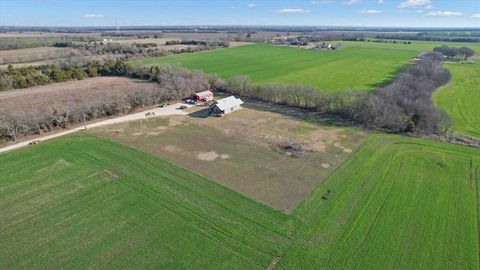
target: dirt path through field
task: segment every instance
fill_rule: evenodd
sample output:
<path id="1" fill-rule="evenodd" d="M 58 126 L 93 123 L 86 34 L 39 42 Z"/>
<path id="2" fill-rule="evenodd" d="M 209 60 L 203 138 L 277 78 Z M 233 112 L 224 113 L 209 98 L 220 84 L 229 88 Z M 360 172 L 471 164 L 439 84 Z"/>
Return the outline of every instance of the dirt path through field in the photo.
<path id="1" fill-rule="evenodd" d="M 178 103 L 167 106 L 163 108 L 159 108 L 151 109 L 140 112 L 122 116 L 109 119 L 85 125 L 87 129 L 114 124 L 122 123 L 132 121 L 149 118 L 153 116 L 146 117 L 146 113 L 152 113 L 156 114 L 152 117 L 174 115 L 184 115 L 189 114 L 183 110 L 179 109 L 179 107 L 184 104 Z M 0 148 L 0 153 L 14 150 L 22 147 L 27 146 L 32 142 L 37 141 L 43 141 L 63 136 L 83 130 L 85 130 L 83 126 L 78 127 L 64 131 L 52 134 L 26 141 L 4 147 Z"/>

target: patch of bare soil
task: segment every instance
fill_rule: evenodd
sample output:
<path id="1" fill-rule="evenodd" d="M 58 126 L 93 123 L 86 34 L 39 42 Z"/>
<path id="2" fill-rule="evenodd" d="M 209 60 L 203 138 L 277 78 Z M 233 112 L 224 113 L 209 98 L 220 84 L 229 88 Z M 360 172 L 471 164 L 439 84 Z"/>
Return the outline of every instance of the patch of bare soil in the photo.
<path id="1" fill-rule="evenodd" d="M 276 256 L 271 263 L 267 268 L 267 270 L 274 270 L 277 264 L 280 262 L 281 258 L 280 256 Z"/>
<path id="2" fill-rule="evenodd" d="M 346 153 L 352 153 L 352 149 L 345 147 L 338 142 L 336 142 L 335 141 L 334 146 L 341 149 Z"/>
<path id="3" fill-rule="evenodd" d="M 212 161 L 216 160 L 219 156 L 215 151 L 209 151 L 211 152 L 206 152 L 198 154 L 197 157 L 199 160 L 208 161 Z"/>
<path id="4" fill-rule="evenodd" d="M 163 149 L 169 152 L 177 152 L 181 149 L 180 148 L 174 145 L 167 145 L 163 147 Z"/>
<path id="5" fill-rule="evenodd" d="M 304 153 L 306 151 L 303 145 L 297 143 L 291 142 L 287 142 L 283 141 L 285 142 L 276 142 L 272 143 L 272 149 L 273 149 L 278 152 L 285 154 L 285 155 L 290 156 L 294 158 L 300 158 Z"/>
<path id="6" fill-rule="evenodd" d="M 109 176 L 109 177 L 113 179 L 117 179 L 119 176 L 118 174 L 111 170 L 107 169 L 106 168 L 103 172 Z"/>
<path id="7" fill-rule="evenodd" d="M 322 168 L 323 168 L 327 169 L 331 167 L 332 166 L 328 163 L 323 163 L 321 164 Z"/>
<path id="8" fill-rule="evenodd" d="M 213 161 L 219 158 L 224 160 L 229 158 L 231 157 L 227 154 L 218 154 L 218 153 L 214 151 L 210 151 L 208 152 L 203 152 L 197 155 L 197 157 L 199 160 L 206 161 Z"/>

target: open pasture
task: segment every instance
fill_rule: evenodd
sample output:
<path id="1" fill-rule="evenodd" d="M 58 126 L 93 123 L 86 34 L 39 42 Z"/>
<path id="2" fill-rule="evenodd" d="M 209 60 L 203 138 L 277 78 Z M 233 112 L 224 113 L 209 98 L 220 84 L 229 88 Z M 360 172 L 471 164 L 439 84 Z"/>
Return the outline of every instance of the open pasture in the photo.
<path id="1" fill-rule="evenodd" d="M 330 92 L 342 91 L 349 88 L 368 91 L 391 80 L 397 72 L 410 62 L 411 58 L 415 57 L 417 53 L 413 51 L 391 50 L 346 47 L 336 51 L 307 50 L 295 48 L 277 47 L 266 44 L 251 45 L 205 52 L 154 58 L 148 58 L 130 62 L 135 65 L 147 65 L 178 64 L 187 68 L 201 70 L 205 72 L 218 74 L 223 78 L 228 78 L 237 75 L 248 75 L 254 82 L 263 83 L 271 82 L 306 85 Z"/>
<path id="2" fill-rule="evenodd" d="M 433 98 L 437 105 L 448 113 L 454 119 L 454 131 L 463 135 L 480 138 L 480 62 L 477 61 L 475 64 L 457 64 L 459 63 L 446 64 L 445 67 L 452 73 L 452 82 L 447 86 L 435 92 Z"/>
<path id="3" fill-rule="evenodd" d="M 0 50 L 0 65 L 14 64 L 16 63 L 33 62 L 42 61 L 51 59 L 58 58 L 73 56 L 78 55 L 78 53 L 75 49 L 67 48 L 45 47 L 37 47 L 35 48 L 27 48 L 8 50 Z"/>
<path id="4" fill-rule="evenodd" d="M 383 135 L 374 135 L 351 157 L 314 191 L 311 197 L 294 212 L 294 216 L 305 222 L 294 235 L 295 242 L 282 257 L 280 269 L 479 269 L 479 212 L 480 150 L 466 147 L 417 139 Z"/>
<path id="5" fill-rule="evenodd" d="M 245 108 L 222 118 L 211 117 L 207 118 L 201 116 L 202 112 L 194 112 L 188 116 L 179 116 L 126 123 L 89 131 L 154 154 L 175 164 L 205 176 L 225 186 L 256 200 L 278 209 L 289 212 L 293 211 L 311 192 L 322 181 L 359 146 L 365 137 L 365 133 L 357 129 L 332 127 L 311 123 L 307 113 L 305 119 L 295 116 Z M 304 151 L 297 157 L 292 157 L 299 152 L 292 149 L 284 149 L 279 146 L 285 144 L 300 145 Z M 290 109 L 290 110 L 299 114 L 301 110 Z"/>
<path id="6" fill-rule="evenodd" d="M 372 48 L 391 49 L 408 50 L 418 52 L 418 53 L 432 51 L 433 48 L 445 45 L 452 47 L 468 47 L 475 51 L 478 54 L 480 54 L 480 43 L 472 42 L 453 42 L 431 41 L 402 40 L 397 40 L 397 43 L 388 42 L 388 43 L 379 42 L 357 41 L 334 41 L 330 43 L 335 44 L 340 44 L 351 47 Z M 403 41 L 411 42 L 411 44 L 402 44 Z"/>
<path id="7" fill-rule="evenodd" d="M 270 209 L 212 182 L 207 179 L 152 156 L 104 139 L 81 135 L 59 139 L 10 153 L 0 155 L 0 269 L 7 269 L 239 269 L 265 269 L 279 252 L 287 248 L 293 223 L 291 218 L 281 212 Z"/>

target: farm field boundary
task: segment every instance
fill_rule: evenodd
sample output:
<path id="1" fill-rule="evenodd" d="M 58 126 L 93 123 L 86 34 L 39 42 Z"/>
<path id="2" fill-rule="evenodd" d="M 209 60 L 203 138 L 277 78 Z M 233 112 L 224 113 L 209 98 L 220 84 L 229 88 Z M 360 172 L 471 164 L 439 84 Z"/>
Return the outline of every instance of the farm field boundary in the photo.
<path id="1" fill-rule="evenodd" d="M 305 223 L 296 233 L 294 243 L 282 257 L 281 269 L 312 269 L 319 265 L 327 269 L 351 268 L 386 269 L 478 269 L 479 261 L 478 180 L 478 171 L 480 167 L 480 150 L 471 148 L 417 139 L 383 135 L 373 135 L 366 144 L 333 173 L 294 214 Z"/>

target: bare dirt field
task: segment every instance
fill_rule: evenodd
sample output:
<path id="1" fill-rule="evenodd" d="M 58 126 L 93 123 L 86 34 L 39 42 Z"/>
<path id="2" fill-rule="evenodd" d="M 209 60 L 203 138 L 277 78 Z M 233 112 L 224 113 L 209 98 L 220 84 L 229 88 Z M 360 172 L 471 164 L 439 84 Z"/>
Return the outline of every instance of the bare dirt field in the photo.
<path id="1" fill-rule="evenodd" d="M 189 116 L 174 116 L 133 122 L 94 129 L 89 132 L 103 136 L 157 155 L 178 165 L 210 178 L 236 191 L 275 208 L 289 212 L 296 208 L 311 192 L 316 186 L 360 145 L 366 135 L 357 129 L 319 125 L 303 119 L 293 110 L 276 113 L 263 110 L 245 108 L 222 118 L 206 117 L 204 111 L 193 111 Z"/>

